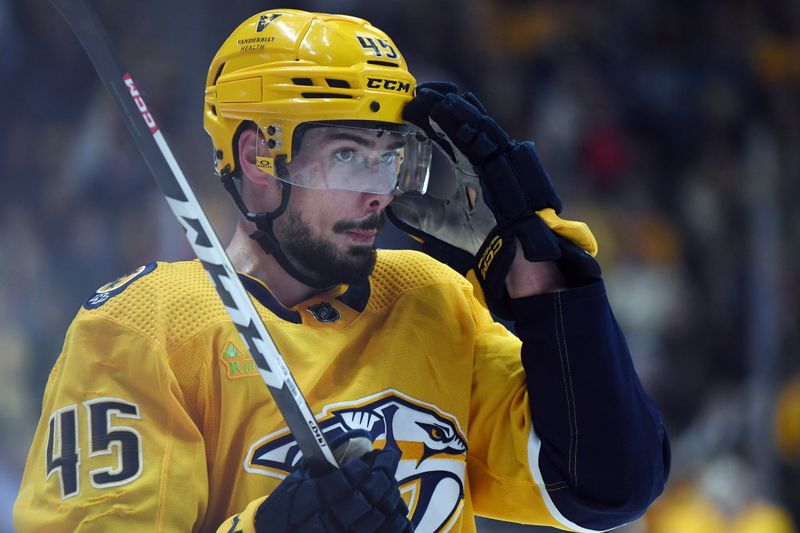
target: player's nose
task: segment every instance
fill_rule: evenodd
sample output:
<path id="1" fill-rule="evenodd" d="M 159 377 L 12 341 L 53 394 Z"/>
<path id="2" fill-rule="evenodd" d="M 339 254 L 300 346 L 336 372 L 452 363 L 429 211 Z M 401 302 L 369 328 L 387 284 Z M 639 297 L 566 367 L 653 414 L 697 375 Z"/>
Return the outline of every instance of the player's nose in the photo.
<path id="1" fill-rule="evenodd" d="M 379 213 L 389 205 L 393 199 L 393 194 L 363 193 L 361 193 L 361 197 L 360 199 L 362 206 L 370 212 Z"/>

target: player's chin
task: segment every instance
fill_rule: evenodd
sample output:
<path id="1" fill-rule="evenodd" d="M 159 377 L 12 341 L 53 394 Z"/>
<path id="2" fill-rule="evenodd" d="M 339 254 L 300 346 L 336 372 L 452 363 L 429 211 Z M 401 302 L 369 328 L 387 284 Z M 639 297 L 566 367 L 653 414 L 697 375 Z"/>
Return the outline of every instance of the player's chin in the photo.
<path id="1" fill-rule="evenodd" d="M 372 258 L 376 253 L 376 248 L 374 242 L 370 244 L 354 245 L 347 246 L 345 253 L 348 261 L 354 261 L 361 262 Z"/>
<path id="2" fill-rule="evenodd" d="M 337 234 L 336 245 L 340 256 L 346 261 L 361 261 L 374 255 L 376 248 L 376 239 L 377 235 L 374 231 L 369 235 L 358 235 L 354 236 L 347 232 Z"/>
<path id="3" fill-rule="evenodd" d="M 340 283 L 353 283 L 361 280 L 371 275 L 377 262 L 377 252 L 375 248 L 371 246 L 353 246 L 348 248 L 344 255 L 340 257 L 335 266 L 336 273 L 335 275 Z"/>

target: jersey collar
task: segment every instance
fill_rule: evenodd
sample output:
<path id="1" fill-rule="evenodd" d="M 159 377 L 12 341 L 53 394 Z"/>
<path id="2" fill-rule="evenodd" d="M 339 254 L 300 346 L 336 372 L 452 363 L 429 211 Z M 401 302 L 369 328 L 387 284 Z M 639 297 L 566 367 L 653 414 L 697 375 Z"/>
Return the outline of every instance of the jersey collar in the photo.
<path id="1" fill-rule="evenodd" d="M 329 290 L 311 297 L 290 308 L 283 307 L 262 281 L 248 275 L 239 273 L 239 277 L 247 291 L 262 305 L 282 320 L 297 324 L 305 324 L 318 327 L 344 327 L 354 320 L 366 307 L 370 294 L 370 288 L 369 277 L 352 284 L 341 284 Z"/>

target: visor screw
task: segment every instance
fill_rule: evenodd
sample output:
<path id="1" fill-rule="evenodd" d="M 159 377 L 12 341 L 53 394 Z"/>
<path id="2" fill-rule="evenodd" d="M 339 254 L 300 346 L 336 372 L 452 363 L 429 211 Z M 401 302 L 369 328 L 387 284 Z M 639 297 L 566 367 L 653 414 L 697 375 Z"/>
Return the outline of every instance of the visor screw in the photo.
<path id="1" fill-rule="evenodd" d="M 277 143 L 276 142 L 274 139 L 269 139 L 267 142 L 268 147 L 271 149 L 275 147 Z"/>
<path id="2" fill-rule="evenodd" d="M 378 112 L 380 110 L 380 106 L 379 102 L 375 101 L 372 101 L 370 105 L 370 110 L 374 112 Z"/>
<path id="3" fill-rule="evenodd" d="M 276 133 L 276 129 L 274 125 L 270 125 L 269 127 L 268 125 L 267 131 L 268 135 L 272 136 L 273 135 Z"/>
<path id="4" fill-rule="evenodd" d="M 219 149 L 215 151 L 215 157 L 217 160 L 221 160 L 223 157 L 223 151 Z"/>

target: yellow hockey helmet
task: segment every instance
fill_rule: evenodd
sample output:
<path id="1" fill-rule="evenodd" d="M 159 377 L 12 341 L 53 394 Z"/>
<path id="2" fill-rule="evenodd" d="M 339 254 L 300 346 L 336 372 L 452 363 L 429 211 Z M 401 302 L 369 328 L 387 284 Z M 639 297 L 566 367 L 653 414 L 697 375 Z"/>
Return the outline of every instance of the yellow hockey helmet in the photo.
<path id="1" fill-rule="evenodd" d="M 387 35 L 364 20 L 349 16 L 314 13 L 288 9 L 275 9 L 256 14 L 242 23 L 222 45 L 211 63 L 207 79 L 205 95 L 204 126 L 213 140 L 216 171 L 220 176 L 237 172 L 237 134 L 244 120 L 256 123 L 263 133 L 271 157 L 258 157 L 258 166 L 274 174 L 275 159 L 282 156 L 287 164 L 293 156 L 292 146 L 298 126 L 305 123 L 323 123 L 340 124 L 344 121 L 360 124 L 382 123 L 403 124 L 402 108 L 413 98 L 416 84 L 396 46 Z"/>

